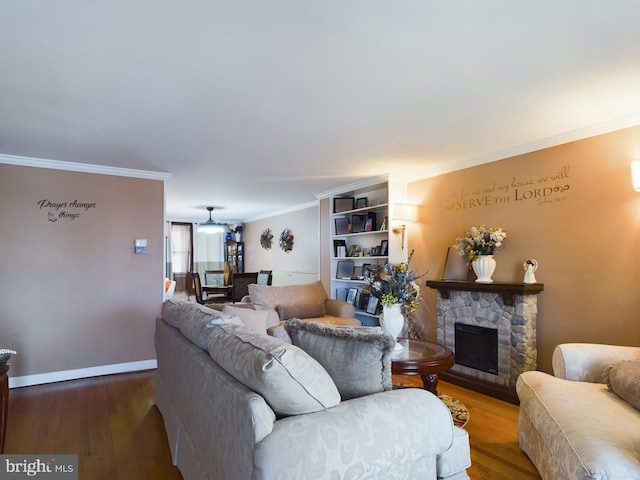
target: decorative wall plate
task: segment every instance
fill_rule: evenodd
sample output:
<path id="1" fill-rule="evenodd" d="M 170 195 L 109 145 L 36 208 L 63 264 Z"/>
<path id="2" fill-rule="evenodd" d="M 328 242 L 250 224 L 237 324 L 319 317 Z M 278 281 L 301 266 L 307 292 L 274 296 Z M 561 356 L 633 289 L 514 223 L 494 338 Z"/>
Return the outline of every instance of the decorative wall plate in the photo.
<path id="1" fill-rule="evenodd" d="M 286 228 L 280 235 L 280 247 L 285 253 L 289 253 L 292 250 L 294 242 L 294 237 L 290 229 Z"/>
<path id="2" fill-rule="evenodd" d="M 271 232 L 270 228 L 267 228 L 261 233 L 260 238 L 260 243 L 262 247 L 263 248 L 267 250 L 271 249 L 272 243 L 273 235 Z"/>

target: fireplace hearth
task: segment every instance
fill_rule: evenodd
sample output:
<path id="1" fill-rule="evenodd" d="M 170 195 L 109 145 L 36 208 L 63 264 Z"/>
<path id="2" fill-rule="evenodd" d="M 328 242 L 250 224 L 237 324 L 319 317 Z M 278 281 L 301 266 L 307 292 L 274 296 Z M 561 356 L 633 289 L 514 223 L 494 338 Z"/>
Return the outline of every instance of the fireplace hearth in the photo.
<path id="1" fill-rule="evenodd" d="M 537 309 L 537 294 L 543 291 L 543 284 L 479 284 L 474 282 L 452 281 L 426 281 L 429 287 L 437 289 L 437 342 L 452 349 L 456 356 L 456 364 L 445 376 L 471 380 L 472 384 L 489 386 L 510 396 L 515 395 L 515 383 L 521 372 L 537 369 L 536 325 Z M 491 389 L 482 392 L 491 394 Z"/>

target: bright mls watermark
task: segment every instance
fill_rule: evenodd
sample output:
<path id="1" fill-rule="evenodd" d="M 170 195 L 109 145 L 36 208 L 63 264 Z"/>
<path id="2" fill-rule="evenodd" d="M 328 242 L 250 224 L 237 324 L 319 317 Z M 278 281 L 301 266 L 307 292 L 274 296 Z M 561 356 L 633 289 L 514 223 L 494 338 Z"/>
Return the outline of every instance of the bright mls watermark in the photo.
<path id="1" fill-rule="evenodd" d="M 36 479 L 59 480 L 78 480 L 78 455 L 0 455 L 0 480 Z"/>

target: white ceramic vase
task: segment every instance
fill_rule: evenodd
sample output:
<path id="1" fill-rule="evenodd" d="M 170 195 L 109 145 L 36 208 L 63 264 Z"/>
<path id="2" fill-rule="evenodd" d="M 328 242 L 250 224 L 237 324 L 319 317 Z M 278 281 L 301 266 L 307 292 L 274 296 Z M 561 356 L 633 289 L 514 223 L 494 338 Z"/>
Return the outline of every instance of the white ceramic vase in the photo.
<path id="1" fill-rule="evenodd" d="M 241 240 L 241 233 L 235 233 L 235 240 L 236 242 L 240 242 Z"/>
<path id="2" fill-rule="evenodd" d="M 493 283 L 493 279 L 491 278 L 495 270 L 496 266 L 496 262 L 492 255 L 480 255 L 475 258 L 472 262 L 472 267 L 477 277 L 475 282 L 480 283 Z"/>
<path id="3" fill-rule="evenodd" d="M 401 304 L 397 303 L 391 306 L 383 305 L 383 311 L 379 318 L 380 324 L 384 332 L 396 339 L 401 332 L 404 326 L 404 318 Z M 404 347 L 399 343 L 397 341 L 394 350 L 400 350 Z"/>

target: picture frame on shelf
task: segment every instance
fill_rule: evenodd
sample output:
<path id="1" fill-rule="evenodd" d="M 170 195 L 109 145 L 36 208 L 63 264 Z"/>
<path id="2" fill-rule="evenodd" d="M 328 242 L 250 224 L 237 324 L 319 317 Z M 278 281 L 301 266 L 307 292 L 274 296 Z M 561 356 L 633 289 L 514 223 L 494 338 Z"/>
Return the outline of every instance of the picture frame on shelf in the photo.
<path id="1" fill-rule="evenodd" d="M 348 291 L 346 301 L 348 303 L 355 306 L 358 290 L 357 288 L 349 288 Z"/>
<path id="2" fill-rule="evenodd" d="M 364 293 L 360 290 L 357 301 L 357 309 L 366 311 L 367 307 L 368 307 L 368 303 L 370 296 L 370 294 Z"/>
<path id="3" fill-rule="evenodd" d="M 386 215 L 380 225 L 379 231 L 383 231 L 387 230 L 387 218 Z"/>
<path id="4" fill-rule="evenodd" d="M 334 248 L 334 257 L 338 258 L 342 257 L 346 257 L 346 241 L 343 239 L 335 239 L 333 240 Z"/>
<path id="5" fill-rule="evenodd" d="M 380 246 L 380 255 L 383 256 L 388 256 L 388 240 L 382 240 Z"/>
<path id="6" fill-rule="evenodd" d="M 339 279 L 350 280 L 353 275 L 354 266 L 354 262 L 351 260 L 341 260 L 337 262 L 336 274 L 336 278 Z"/>
<path id="7" fill-rule="evenodd" d="M 351 233 L 360 233 L 365 231 L 365 229 L 366 215 L 352 215 L 351 220 Z"/>
<path id="8" fill-rule="evenodd" d="M 362 265 L 356 265 L 358 266 L 354 266 L 352 278 L 352 280 L 364 280 L 363 267 Z"/>
<path id="9" fill-rule="evenodd" d="M 370 295 L 368 299 L 366 310 L 367 313 L 374 315 L 377 313 L 379 303 L 379 299 L 376 297 L 372 295 Z"/>
<path id="10" fill-rule="evenodd" d="M 361 198 L 357 198 L 355 204 L 355 209 L 367 208 L 368 206 L 368 198 L 366 197 L 359 197 Z"/>
<path id="11" fill-rule="evenodd" d="M 349 228 L 350 224 L 348 217 L 340 217 L 335 219 L 335 234 L 338 235 L 343 235 L 351 233 Z"/>
<path id="12" fill-rule="evenodd" d="M 380 246 L 374 246 L 376 247 L 372 247 L 370 251 L 370 256 L 374 257 L 375 256 L 380 256 Z"/>
<path id="13" fill-rule="evenodd" d="M 358 249 L 358 245 L 356 244 L 352 244 L 349 249 L 348 257 L 353 257 L 357 256 Z"/>
<path id="14" fill-rule="evenodd" d="M 369 232 L 373 231 L 374 227 L 374 219 L 369 217 L 365 221 L 365 232 Z"/>
<path id="15" fill-rule="evenodd" d="M 336 291 L 336 300 L 346 301 L 348 290 L 347 288 L 337 288 Z"/>
<path id="16" fill-rule="evenodd" d="M 447 251 L 442 278 L 444 280 L 469 280 L 470 275 L 472 276 L 469 265 L 458 253 L 456 247 L 450 246 Z"/>
<path id="17" fill-rule="evenodd" d="M 365 280 L 371 277 L 372 275 L 371 264 L 369 263 L 363 263 L 362 268 L 363 279 L 365 279 Z"/>
<path id="18" fill-rule="evenodd" d="M 333 213 L 339 213 L 354 210 L 354 197 L 336 197 L 333 201 Z"/>

